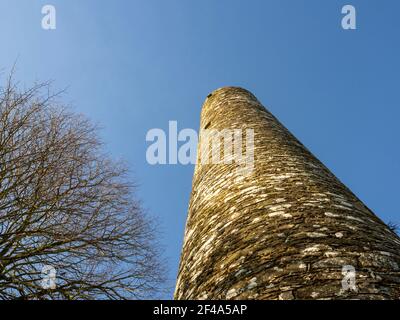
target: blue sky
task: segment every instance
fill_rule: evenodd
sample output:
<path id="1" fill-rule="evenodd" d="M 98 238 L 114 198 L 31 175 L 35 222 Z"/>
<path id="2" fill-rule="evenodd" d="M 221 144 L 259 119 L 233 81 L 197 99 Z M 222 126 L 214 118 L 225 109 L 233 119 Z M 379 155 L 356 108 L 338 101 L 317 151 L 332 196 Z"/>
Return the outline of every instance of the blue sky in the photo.
<path id="1" fill-rule="evenodd" d="M 102 136 L 107 143 L 107 149 L 114 157 L 126 159 L 139 186 L 138 194 L 148 212 L 159 219 L 162 229 L 162 239 L 169 268 L 170 287 L 174 285 L 182 242 L 193 173 L 193 166 L 174 165 L 152 166 L 146 163 L 146 150 L 149 145 L 145 140 L 146 132 L 153 128 L 168 129 L 168 121 L 177 120 L 179 129 L 190 128 L 198 129 L 201 105 L 208 93 L 219 87 L 230 85 L 241 86 L 253 92 L 263 104 L 384 221 L 400 222 L 398 207 L 400 172 L 399 126 L 400 110 L 400 42 L 400 2 L 395 0 L 345 1 L 295 0 L 190 0 L 103 0 L 0 0 L 0 33 L 1 37 L 0 66 L 6 74 L 18 58 L 16 78 L 27 87 L 35 81 L 54 79 L 55 89 L 69 87 L 63 101 L 103 126 Z M 46 31 L 41 28 L 41 7 L 46 4 L 55 5 L 57 12 L 57 30 Z M 342 30 L 341 25 L 341 7 L 350 3 L 357 9 L 357 30 Z M 172 291 L 164 297 L 172 298 Z"/>

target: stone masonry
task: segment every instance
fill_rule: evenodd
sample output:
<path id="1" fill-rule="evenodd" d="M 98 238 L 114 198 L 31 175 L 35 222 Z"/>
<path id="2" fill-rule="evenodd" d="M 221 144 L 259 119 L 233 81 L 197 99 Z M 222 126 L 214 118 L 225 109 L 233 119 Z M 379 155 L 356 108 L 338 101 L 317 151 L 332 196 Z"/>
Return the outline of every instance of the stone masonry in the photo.
<path id="1" fill-rule="evenodd" d="M 216 90 L 207 97 L 201 112 L 201 129 L 254 129 L 254 169 L 250 175 L 243 175 L 236 168 L 239 164 L 202 164 L 198 160 L 194 173 L 191 197 L 175 294 L 176 299 L 400 299 L 400 239 L 317 159 L 249 92 L 240 88 L 228 87 Z M 343 283 L 346 273 L 342 271 L 344 266 L 352 266 L 355 271 L 355 287 L 344 290 Z"/>

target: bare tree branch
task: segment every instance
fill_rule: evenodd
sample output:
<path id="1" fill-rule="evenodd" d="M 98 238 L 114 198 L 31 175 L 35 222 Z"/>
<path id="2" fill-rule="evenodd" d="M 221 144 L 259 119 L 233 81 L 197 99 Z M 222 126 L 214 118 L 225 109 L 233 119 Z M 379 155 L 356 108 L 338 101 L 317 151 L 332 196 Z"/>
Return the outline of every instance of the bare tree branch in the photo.
<path id="1" fill-rule="evenodd" d="M 163 269 L 156 243 L 154 225 L 149 220 L 134 197 L 134 186 L 129 182 L 126 168 L 123 164 L 112 161 L 102 151 L 102 145 L 96 133 L 97 129 L 86 118 L 74 114 L 54 103 L 54 97 L 47 92 L 43 94 L 49 83 L 39 84 L 20 92 L 10 76 L 4 88 L 0 88 L 0 299 L 120 299 L 149 297 L 158 292 L 163 279 Z M 57 287 L 53 290 L 41 288 L 42 272 L 43 265 L 53 266 L 57 272 Z"/>

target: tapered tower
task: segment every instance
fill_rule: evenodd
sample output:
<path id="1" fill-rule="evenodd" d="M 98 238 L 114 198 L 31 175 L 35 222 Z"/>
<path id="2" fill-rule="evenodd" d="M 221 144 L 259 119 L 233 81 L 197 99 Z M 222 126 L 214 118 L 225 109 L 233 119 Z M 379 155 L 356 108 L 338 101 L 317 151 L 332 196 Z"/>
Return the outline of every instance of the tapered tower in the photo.
<path id="1" fill-rule="evenodd" d="M 206 163 L 199 159 L 203 136 L 199 141 L 197 165 L 195 169 L 187 222 L 175 294 L 177 299 L 400 299 L 400 239 L 291 134 L 251 93 L 241 88 L 227 87 L 215 91 L 207 97 L 201 112 L 201 130 L 250 129 L 254 131 L 254 169 L 250 172 L 239 170 L 240 163 Z"/>

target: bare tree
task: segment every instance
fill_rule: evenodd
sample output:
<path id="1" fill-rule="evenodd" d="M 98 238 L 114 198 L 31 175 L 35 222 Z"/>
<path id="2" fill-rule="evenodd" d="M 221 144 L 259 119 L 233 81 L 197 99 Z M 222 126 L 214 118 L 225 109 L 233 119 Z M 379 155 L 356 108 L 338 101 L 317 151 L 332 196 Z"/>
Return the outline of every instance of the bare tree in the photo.
<path id="1" fill-rule="evenodd" d="M 133 194 L 134 186 L 129 182 L 125 165 L 111 161 L 102 151 L 102 144 L 97 135 L 97 129 L 84 117 L 72 113 L 57 103 L 47 92 L 48 84 L 40 84 L 21 92 L 10 78 L 0 92 L 0 299 L 132 299 L 149 297 L 156 293 L 163 280 L 163 269 L 154 237 L 155 233 L 153 224 L 140 207 Z M 42 274 L 53 267 L 56 272 L 56 287 L 44 285 L 44 280 L 53 281 L 52 274 Z"/>

